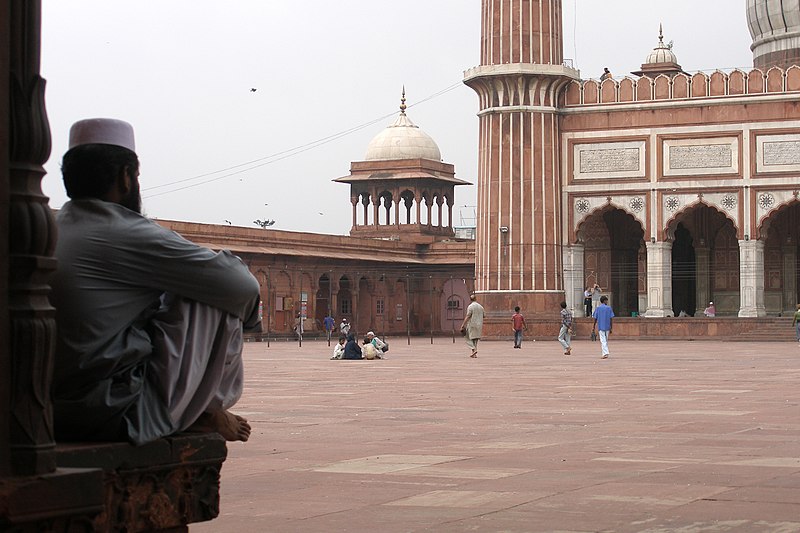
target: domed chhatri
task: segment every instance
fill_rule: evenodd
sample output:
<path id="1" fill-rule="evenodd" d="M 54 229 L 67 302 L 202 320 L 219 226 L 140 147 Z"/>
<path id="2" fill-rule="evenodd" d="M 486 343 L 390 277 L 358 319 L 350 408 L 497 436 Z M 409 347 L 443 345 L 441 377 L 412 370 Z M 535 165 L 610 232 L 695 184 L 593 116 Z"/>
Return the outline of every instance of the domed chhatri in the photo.
<path id="1" fill-rule="evenodd" d="M 658 44 L 647 57 L 644 63 L 647 64 L 672 63 L 677 63 L 677 56 L 673 53 L 671 44 L 667 45 L 664 43 L 663 36 L 663 26 L 659 24 L 659 42 Z"/>
<path id="2" fill-rule="evenodd" d="M 665 44 L 663 34 L 663 26 L 659 24 L 659 41 L 657 45 L 649 54 L 642 65 L 640 71 L 633 72 L 634 75 L 641 76 L 647 76 L 653 78 L 662 74 L 670 76 L 683 72 L 681 66 L 678 64 L 676 56 L 672 49 L 672 43 Z"/>
<path id="3" fill-rule="evenodd" d="M 369 144 L 364 159 L 368 161 L 387 160 L 425 159 L 436 161 L 441 161 L 441 152 L 435 141 L 412 122 L 405 112 L 406 108 L 405 90 L 403 89 L 401 100 L 400 113 L 395 122 L 373 138 Z"/>
<path id="4" fill-rule="evenodd" d="M 763 70 L 767 70 L 774 66 L 785 68 L 800 63 L 800 2 L 795 1 L 789 2 L 778 0 L 747 0 L 747 19 L 750 32 L 753 42 L 751 48 L 753 52 L 754 66 Z"/>

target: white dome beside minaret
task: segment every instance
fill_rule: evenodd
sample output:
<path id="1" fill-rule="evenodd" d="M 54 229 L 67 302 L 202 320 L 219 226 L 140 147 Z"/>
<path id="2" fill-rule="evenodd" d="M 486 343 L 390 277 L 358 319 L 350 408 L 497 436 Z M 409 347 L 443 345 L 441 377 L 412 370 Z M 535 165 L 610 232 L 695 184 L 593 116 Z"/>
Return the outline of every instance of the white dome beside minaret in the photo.
<path id="1" fill-rule="evenodd" d="M 436 142 L 427 134 L 414 124 L 406 114 L 405 91 L 403 91 L 400 109 L 400 113 L 395 122 L 373 138 L 369 144 L 364 159 L 368 161 L 383 160 L 425 159 L 436 161 L 441 161 L 441 152 Z"/>
<path id="2" fill-rule="evenodd" d="M 773 66 L 785 68 L 800 62 L 800 0 L 747 0 L 747 21 L 753 42 L 752 47 L 755 67 L 766 70 Z"/>

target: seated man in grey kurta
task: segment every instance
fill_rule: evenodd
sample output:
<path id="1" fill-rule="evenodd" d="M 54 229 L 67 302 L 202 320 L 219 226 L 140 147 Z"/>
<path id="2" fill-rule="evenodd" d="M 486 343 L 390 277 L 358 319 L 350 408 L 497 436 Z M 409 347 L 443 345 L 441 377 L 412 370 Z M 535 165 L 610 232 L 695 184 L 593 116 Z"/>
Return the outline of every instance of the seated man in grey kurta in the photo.
<path id="1" fill-rule="evenodd" d="M 138 177 L 139 164 L 130 124 L 105 118 L 77 122 L 71 129 L 69 149 L 62 161 L 64 184 L 70 199 L 57 214 L 58 239 L 55 254 L 59 263 L 52 281 L 51 301 L 56 308 L 58 329 L 53 392 L 56 438 L 60 440 L 127 440 L 139 445 L 179 431 L 218 432 L 228 440 L 248 440 L 251 431 L 247 421 L 228 410 L 242 395 L 242 328 L 258 326 L 259 284 L 240 259 L 227 252 L 215 252 L 194 244 L 142 216 Z"/>

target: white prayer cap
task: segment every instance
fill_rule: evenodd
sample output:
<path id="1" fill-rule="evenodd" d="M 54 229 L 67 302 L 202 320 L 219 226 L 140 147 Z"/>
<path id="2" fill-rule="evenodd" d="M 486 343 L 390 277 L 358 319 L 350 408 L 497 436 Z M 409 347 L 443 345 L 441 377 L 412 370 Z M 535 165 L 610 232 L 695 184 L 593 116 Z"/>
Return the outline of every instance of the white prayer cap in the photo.
<path id="1" fill-rule="evenodd" d="M 367 331 L 367 336 L 375 336 L 374 332 L 370 331 L 368 333 Z"/>
<path id="2" fill-rule="evenodd" d="M 119 146 L 135 152 L 134 132 L 132 126 L 128 123 L 117 119 L 101 118 L 93 118 L 81 120 L 73 124 L 70 130 L 69 139 L 69 149 L 82 145 L 89 144 L 105 144 Z"/>
<path id="3" fill-rule="evenodd" d="M 708 305 L 713 305 L 713 301 L 712 301 L 708 303 L 710 304 Z"/>

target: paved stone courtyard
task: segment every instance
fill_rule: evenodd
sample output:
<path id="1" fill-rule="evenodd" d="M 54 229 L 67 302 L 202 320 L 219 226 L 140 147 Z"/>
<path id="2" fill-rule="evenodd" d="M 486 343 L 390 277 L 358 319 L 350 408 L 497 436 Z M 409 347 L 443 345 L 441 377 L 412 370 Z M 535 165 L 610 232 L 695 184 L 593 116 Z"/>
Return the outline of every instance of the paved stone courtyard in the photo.
<path id="1" fill-rule="evenodd" d="M 576 341 L 572 356 L 564 357 L 557 342 L 526 341 L 522 350 L 513 350 L 511 342 L 482 342 L 477 359 L 470 359 L 462 338 L 412 339 L 393 339 L 385 361 L 330 361 L 326 342 L 246 344 L 246 391 L 236 411 L 248 417 L 255 428 L 250 442 L 231 444 L 222 475 L 221 515 L 216 521 L 191 526 L 193 532 L 659 532 L 800 532 L 800 347 L 794 342 L 758 343 L 611 341 L 611 359 L 601 361 L 599 343 Z"/>

